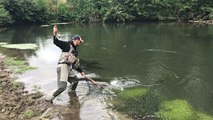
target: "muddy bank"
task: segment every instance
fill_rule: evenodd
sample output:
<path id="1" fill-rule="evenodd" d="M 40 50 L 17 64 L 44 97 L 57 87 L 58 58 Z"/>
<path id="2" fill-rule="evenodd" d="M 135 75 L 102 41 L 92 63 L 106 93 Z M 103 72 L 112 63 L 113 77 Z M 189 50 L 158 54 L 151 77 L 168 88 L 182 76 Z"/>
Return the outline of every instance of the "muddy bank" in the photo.
<path id="1" fill-rule="evenodd" d="M 6 120 L 13 119 L 22 120 L 26 119 L 31 120 L 37 120 L 62 119 L 61 116 L 63 116 L 63 114 L 72 113 L 74 114 L 68 114 L 71 115 L 76 116 L 75 114 L 77 110 L 79 109 L 72 106 L 72 108 L 67 107 L 59 105 L 55 105 L 45 102 L 42 93 L 38 92 L 28 94 L 28 92 L 24 90 L 24 84 L 15 81 L 16 77 L 10 69 L 5 65 L 4 61 L 6 56 L 5 56 L 0 53 L 0 120 Z M 79 116 L 78 113 L 76 118 L 73 119 L 78 120 Z"/>

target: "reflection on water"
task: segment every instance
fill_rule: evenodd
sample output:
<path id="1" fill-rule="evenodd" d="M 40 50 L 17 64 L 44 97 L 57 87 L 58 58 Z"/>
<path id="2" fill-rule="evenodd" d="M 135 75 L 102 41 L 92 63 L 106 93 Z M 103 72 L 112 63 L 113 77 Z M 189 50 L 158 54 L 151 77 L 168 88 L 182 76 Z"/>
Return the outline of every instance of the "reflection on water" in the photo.
<path id="1" fill-rule="evenodd" d="M 120 92 L 125 91 L 127 88 L 142 87 L 149 89 L 149 93 L 139 99 L 128 102 L 142 107 L 145 109 L 137 111 L 144 111 L 151 114 L 157 111 L 161 101 L 167 100 L 182 99 L 187 100 L 192 107 L 196 110 L 202 111 L 213 116 L 213 104 L 211 101 L 213 98 L 213 89 L 211 89 L 212 82 L 213 60 L 212 54 L 213 48 L 213 26 L 193 26 L 182 24 L 166 23 L 137 23 L 135 24 L 93 24 L 71 25 L 59 25 L 58 27 L 61 35 L 61 39 L 68 40 L 75 34 L 81 35 L 85 42 L 82 46 L 79 46 L 79 56 L 81 59 L 81 64 L 86 73 L 94 73 L 100 77 L 96 80 L 112 83 L 110 89 L 96 89 L 92 87 L 90 90 L 86 82 L 82 81 L 76 92 L 80 106 L 79 114 L 80 119 L 92 118 L 97 119 L 117 119 L 116 116 L 107 111 L 107 106 L 106 99 L 110 96 L 116 96 L 117 92 L 114 92 L 113 89 L 119 88 Z M 47 94 L 56 89 L 56 65 L 61 51 L 52 43 L 52 26 L 43 27 L 37 26 L 30 27 L 28 26 L 16 27 L 0 32 L 0 41 L 12 43 L 38 43 L 39 49 L 35 51 L 17 51 L 0 48 L 0 51 L 8 55 L 21 57 L 26 59 L 30 65 L 39 68 L 28 72 L 20 76 L 19 80 L 25 82 L 28 90 L 41 89 L 39 90 Z M 54 102 L 57 104 L 62 104 L 69 105 L 70 98 L 67 91 Z M 135 110 L 129 106 L 127 110 Z M 140 117 L 142 116 L 136 112 L 136 114 Z M 93 115 L 92 112 L 97 114 Z"/>
<path id="2" fill-rule="evenodd" d="M 78 96 L 77 96 L 75 91 L 67 93 L 69 94 L 70 99 L 68 107 L 68 109 L 66 109 L 63 113 L 63 119 L 66 120 L 80 120 L 80 104 L 78 98 Z"/>

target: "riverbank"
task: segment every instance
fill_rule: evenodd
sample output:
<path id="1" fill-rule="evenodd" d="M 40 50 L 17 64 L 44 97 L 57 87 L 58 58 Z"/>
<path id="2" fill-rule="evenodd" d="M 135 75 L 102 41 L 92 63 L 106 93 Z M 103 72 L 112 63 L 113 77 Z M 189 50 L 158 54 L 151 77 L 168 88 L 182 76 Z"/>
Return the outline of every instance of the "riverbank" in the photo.
<path id="1" fill-rule="evenodd" d="M 14 119 L 19 120 L 26 120 L 24 119 L 31 120 L 47 120 L 55 118 L 59 118 L 65 114 L 59 111 L 65 111 L 66 107 L 62 106 L 56 105 L 51 104 L 44 101 L 42 93 L 38 92 L 28 94 L 28 91 L 23 90 L 25 88 L 23 83 L 17 82 L 15 81 L 16 77 L 12 71 L 6 66 L 5 61 L 6 56 L 5 56 L 0 53 L 0 119 L 3 120 L 10 120 Z M 76 111 L 74 110 L 68 109 L 70 110 L 68 111 Z"/>
<path id="2" fill-rule="evenodd" d="M 206 21 L 202 20 L 195 20 L 197 21 L 190 20 L 189 23 L 202 24 L 211 24 L 212 25 L 213 24 L 213 20 L 204 20 Z"/>

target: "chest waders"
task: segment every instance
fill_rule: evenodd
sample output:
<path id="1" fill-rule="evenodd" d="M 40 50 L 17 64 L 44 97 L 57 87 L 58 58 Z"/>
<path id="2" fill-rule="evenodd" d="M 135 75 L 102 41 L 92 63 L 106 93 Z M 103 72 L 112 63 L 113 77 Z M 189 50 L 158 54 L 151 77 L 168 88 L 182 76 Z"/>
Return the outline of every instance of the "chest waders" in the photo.
<path id="1" fill-rule="evenodd" d="M 67 81 L 72 84 L 73 84 L 72 89 L 73 90 L 75 90 L 77 86 L 78 82 L 76 83 L 73 82 L 73 79 L 77 79 L 74 77 L 70 77 L 74 75 L 70 75 L 75 73 L 72 73 L 72 68 L 77 62 L 79 66 L 79 61 L 72 52 L 74 51 L 74 49 L 71 44 L 70 47 L 70 51 L 68 52 L 62 52 L 59 59 L 57 69 L 57 81 L 58 89 L 53 93 L 54 94 L 45 100 L 52 103 L 53 99 L 63 92 L 66 89 L 67 85 Z"/>

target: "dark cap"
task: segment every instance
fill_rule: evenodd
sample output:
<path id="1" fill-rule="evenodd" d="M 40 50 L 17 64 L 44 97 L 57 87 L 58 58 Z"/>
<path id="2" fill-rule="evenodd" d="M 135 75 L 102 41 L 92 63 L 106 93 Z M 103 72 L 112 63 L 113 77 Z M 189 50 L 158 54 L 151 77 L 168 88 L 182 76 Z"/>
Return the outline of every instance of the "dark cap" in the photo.
<path id="1" fill-rule="evenodd" d="M 82 40 L 81 36 L 77 35 L 74 35 L 72 38 L 72 40 L 81 40 L 79 41 L 84 42 L 84 40 Z"/>

